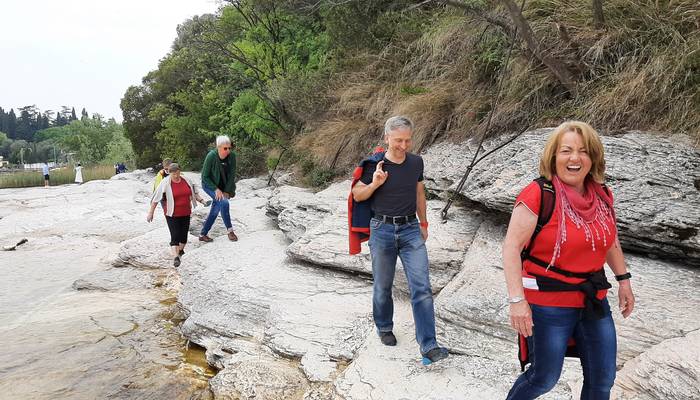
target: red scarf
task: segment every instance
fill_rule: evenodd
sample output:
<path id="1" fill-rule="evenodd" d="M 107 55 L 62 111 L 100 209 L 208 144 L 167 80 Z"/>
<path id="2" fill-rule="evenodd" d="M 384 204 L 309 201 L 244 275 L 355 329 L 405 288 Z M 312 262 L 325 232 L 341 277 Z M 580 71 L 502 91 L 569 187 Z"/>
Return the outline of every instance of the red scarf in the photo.
<path id="1" fill-rule="evenodd" d="M 614 240 L 617 234 L 616 227 L 616 218 L 612 206 L 612 198 L 601 184 L 587 178 L 584 184 L 584 194 L 580 194 L 571 186 L 562 182 L 558 177 L 554 176 L 553 182 L 557 196 L 560 212 L 555 247 L 549 266 L 554 265 L 555 261 L 560 255 L 563 246 L 567 239 L 566 222 L 567 217 L 575 224 L 576 228 L 584 230 L 586 241 L 591 242 L 592 250 L 596 250 L 596 240 L 602 241 L 604 247 L 607 247 L 608 239 Z M 608 227 L 612 225 L 612 230 Z"/>

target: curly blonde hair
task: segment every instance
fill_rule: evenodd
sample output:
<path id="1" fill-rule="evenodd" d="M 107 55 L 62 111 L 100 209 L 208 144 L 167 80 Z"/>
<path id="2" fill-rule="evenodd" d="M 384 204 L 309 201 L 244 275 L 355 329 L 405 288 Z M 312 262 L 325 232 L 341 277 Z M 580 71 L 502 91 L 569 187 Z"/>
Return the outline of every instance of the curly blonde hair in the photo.
<path id="1" fill-rule="evenodd" d="M 561 138 L 566 132 L 575 132 L 582 136 L 584 146 L 592 162 L 592 165 L 589 174 L 595 182 L 604 183 L 605 179 L 605 168 L 604 149 L 600 138 L 597 132 L 589 124 L 579 121 L 566 121 L 560 125 L 553 131 L 545 145 L 543 152 L 540 158 L 539 171 L 540 175 L 551 181 L 556 173 L 555 163 L 557 151 L 559 147 Z"/>

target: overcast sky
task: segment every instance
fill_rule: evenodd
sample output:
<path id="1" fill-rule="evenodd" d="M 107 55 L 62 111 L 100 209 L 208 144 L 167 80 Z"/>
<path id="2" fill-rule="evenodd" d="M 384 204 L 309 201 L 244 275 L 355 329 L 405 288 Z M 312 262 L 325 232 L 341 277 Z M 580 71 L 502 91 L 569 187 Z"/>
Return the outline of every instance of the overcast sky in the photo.
<path id="1" fill-rule="evenodd" d="M 108 118 L 122 119 L 119 103 L 126 89 L 131 85 L 139 84 L 144 75 L 157 67 L 158 60 L 167 54 L 176 35 L 176 26 L 191 16 L 217 11 L 218 0 L 3 0 L 0 6 L 0 106 L 6 110 L 34 104 L 41 110 L 59 110 L 61 105 L 74 106 L 78 115 L 84 106 L 90 114 L 97 112 Z"/>

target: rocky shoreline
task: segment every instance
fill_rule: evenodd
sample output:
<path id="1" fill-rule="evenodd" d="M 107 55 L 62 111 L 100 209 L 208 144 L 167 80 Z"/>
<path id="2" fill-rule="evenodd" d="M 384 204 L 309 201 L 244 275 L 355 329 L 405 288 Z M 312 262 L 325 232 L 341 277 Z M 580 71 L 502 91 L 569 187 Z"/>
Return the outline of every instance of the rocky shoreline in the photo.
<path id="1" fill-rule="evenodd" d="M 220 370 L 209 384 L 216 397 L 224 399 L 482 399 L 503 398 L 519 372 L 514 332 L 508 327 L 500 253 L 509 209 L 517 192 L 536 174 L 535 159 L 547 131 L 533 131 L 478 164 L 446 223 L 438 223 L 443 200 L 430 200 L 427 206 L 431 228 L 428 244 L 440 342 L 448 346 L 453 354 L 448 360 L 428 367 L 420 366 L 403 273 L 397 273 L 396 331 L 400 346 L 386 349 L 378 343 L 371 321 L 371 271 L 367 249 L 359 256 L 347 255 L 347 198 L 349 182 L 340 182 L 318 193 L 282 184 L 268 188 L 262 179 L 241 180 L 230 210 L 240 241 L 228 242 L 219 222 L 213 243 L 199 246 L 195 236 L 179 270 L 181 285 L 177 299 L 186 318 L 181 330 L 190 340 L 206 348 L 208 363 Z M 627 255 L 638 305 L 631 319 L 616 318 L 619 339 L 618 376 L 613 396 L 618 399 L 683 399 L 700 397 L 700 321 L 697 317 L 700 301 L 696 294 L 700 284 L 700 238 L 696 232 L 700 223 L 700 154 L 667 140 L 637 133 L 605 139 L 610 185 L 616 196 L 621 235 Z M 435 145 L 424 154 L 428 188 L 437 198 L 450 192 L 470 155 L 471 143 Z M 119 259 L 131 265 L 158 265 L 165 263 L 153 232 L 123 243 Z M 546 398 L 569 399 L 581 386 L 580 366 L 568 359 L 560 384 Z M 201 208 L 194 213 L 192 233 L 196 234 L 207 211 Z M 617 308 L 614 288 L 609 296 L 613 309 Z"/>
<path id="2" fill-rule="evenodd" d="M 212 398 L 207 379 L 214 374 L 204 360 L 204 351 L 195 346 L 188 346 L 179 329 L 181 318 L 175 296 L 179 278 L 172 268 L 154 268 L 150 265 L 135 266 L 122 263 L 116 257 L 129 238 L 141 237 L 154 229 L 144 219 L 145 201 L 152 175 L 140 173 L 105 181 L 92 181 L 80 186 L 74 185 L 0 190 L 0 268 L 3 278 L 0 285 L 0 397 L 10 399 L 54 399 L 155 398 L 203 400 Z M 154 247 L 163 239 L 154 235 L 150 246 Z"/>

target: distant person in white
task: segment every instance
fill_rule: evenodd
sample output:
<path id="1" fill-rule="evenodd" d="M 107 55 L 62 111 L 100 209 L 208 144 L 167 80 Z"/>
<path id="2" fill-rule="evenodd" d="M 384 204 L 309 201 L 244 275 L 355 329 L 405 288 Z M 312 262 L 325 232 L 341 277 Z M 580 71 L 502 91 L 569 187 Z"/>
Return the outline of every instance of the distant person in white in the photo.
<path id="1" fill-rule="evenodd" d="M 75 183 L 79 184 L 79 185 L 83 183 L 82 168 L 81 163 L 76 163 L 78 164 L 74 167 L 76 175 L 75 176 Z"/>
<path id="2" fill-rule="evenodd" d="M 44 176 L 45 187 L 49 187 L 49 178 L 50 180 L 49 173 L 49 167 L 47 162 L 44 162 L 44 164 L 42 167 L 42 172 Z"/>

